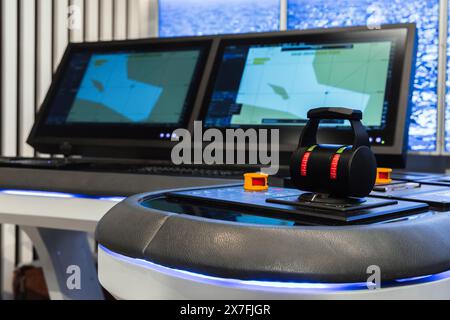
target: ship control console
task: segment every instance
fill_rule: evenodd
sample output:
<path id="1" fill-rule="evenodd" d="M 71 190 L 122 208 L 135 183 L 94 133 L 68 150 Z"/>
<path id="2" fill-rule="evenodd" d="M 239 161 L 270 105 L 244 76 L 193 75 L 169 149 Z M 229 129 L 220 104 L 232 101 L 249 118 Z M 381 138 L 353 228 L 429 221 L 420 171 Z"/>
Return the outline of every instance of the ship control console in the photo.
<path id="1" fill-rule="evenodd" d="M 291 160 L 291 177 L 297 188 L 281 188 L 262 185 L 267 181 L 264 175 L 247 175 L 244 184 L 172 190 L 143 194 L 131 197 L 114 207 L 98 224 L 95 236 L 99 244 L 99 277 L 101 285 L 119 299 L 325 299 L 334 298 L 357 299 L 448 298 L 450 294 L 450 213 L 430 211 L 428 204 L 422 202 L 377 198 L 369 195 L 375 183 L 376 165 L 359 112 L 341 108 L 321 108 L 312 110 L 308 114 L 309 120 Z M 315 132 L 319 122 L 325 118 L 340 118 L 351 122 L 354 135 L 354 145 L 316 144 Z M 377 277 L 370 278 L 374 271 Z"/>

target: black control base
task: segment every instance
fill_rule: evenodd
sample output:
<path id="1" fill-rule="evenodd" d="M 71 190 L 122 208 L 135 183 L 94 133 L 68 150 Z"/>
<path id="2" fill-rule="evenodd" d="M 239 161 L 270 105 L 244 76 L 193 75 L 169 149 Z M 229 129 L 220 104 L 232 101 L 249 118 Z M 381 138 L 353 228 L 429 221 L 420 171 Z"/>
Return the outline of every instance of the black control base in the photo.
<path id="1" fill-rule="evenodd" d="M 409 201 L 414 201 L 424 203 L 426 203 L 435 210 L 442 211 L 446 211 L 450 209 L 450 191 L 447 186 L 437 185 L 430 185 L 426 184 L 421 181 L 414 182 L 394 181 L 389 184 L 376 186 L 370 195 L 373 197 Z"/>
<path id="2" fill-rule="evenodd" d="M 286 204 L 305 208 L 326 210 L 332 212 L 336 211 L 341 212 L 346 212 L 367 209 L 392 205 L 396 205 L 397 201 L 381 199 L 367 198 L 341 198 L 328 196 L 328 195 L 312 193 L 303 193 L 296 199 L 292 197 L 268 198 L 266 202 L 273 203 Z"/>
<path id="3" fill-rule="evenodd" d="M 245 191 L 241 185 L 231 187 L 216 187 L 168 193 L 168 197 L 175 199 L 182 204 L 191 202 L 200 207 L 208 207 L 210 212 L 214 207 L 231 210 L 239 210 L 250 213 L 256 213 L 263 216 L 310 224 L 321 225 L 362 224 L 386 221 L 427 211 L 428 205 L 421 203 L 367 197 L 363 203 L 329 204 L 318 202 L 298 201 L 305 192 L 293 189 L 271 187 L 265 192 L 253 192 Z"/>

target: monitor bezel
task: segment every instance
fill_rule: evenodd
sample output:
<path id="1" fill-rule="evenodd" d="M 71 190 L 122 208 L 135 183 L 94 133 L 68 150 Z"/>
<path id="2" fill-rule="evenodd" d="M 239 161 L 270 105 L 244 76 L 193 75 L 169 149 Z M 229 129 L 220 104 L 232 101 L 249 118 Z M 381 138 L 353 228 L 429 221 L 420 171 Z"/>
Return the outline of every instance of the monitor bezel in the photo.
<path id="1" fill-rule="evenodd" d="M 100 157 L 167 158 L 167 152 L 163 149 L 170 148 L 173 144 L 168 137 L 158 138 L 161 132 L 167 133 L 179 128 L 189 128 L 189 123 L 193 121 L 191 112 L 198 98 L 198 91 L 205 77 L 205 67 L 210 59 L 211 49 L 213 41 L 212 37 L 181 37 L 168 39 L 160 38 L 154 38 L 146 39 L 75 43 L 69 43 L 53 78 L 49 89 L 42 103 L 27 141 L 32 146 L 40 153 L 46 153 L 57 154 L 61 153 L 61 146 L 69 144 L 73 155 Z M 165 126 L 148 126 L 144 124 L 110 124 L 106 123 L 98 124 L 83 123 L 68 125 L 62 125 L 56 128 L 45 123 L 60 83 L 74 53 L 87 50 L 97 53 L 106 53 L 118 51 L 139 50 L 157 51 L 174 50 L 181 49 L 199 48 L 201 52 L 186 100 L 187 111 L 181 123 Z"/>
<path id="2" fill-rule="evenodd" d="M 416 24 L 406 23 L 404 24 L 384 25 L 378 28 L 358 27 L 350 27 L 323 29 L 315 29 L 253 34 L 229 35 L 221 37 L 216 49 L 215 59 L 210 71 L 207 87 L 201 104 L 200 119 L 204 121 L 207 113 L 224 48 L 229 45 L 247 44 L 256 42 L 273 43 L 300 40 L 309 37 L 320 37 L 324 39 L 333 37 L 350 40 L 354 35 L 364 33 L 378 38 L 382 32 L 390 33 L 397 37 L 396 46 L 396 52 L 393 63 L 395 70 L 393 77 L 393 96 L 392 100 L 397 110 L 390 109 L 396 120 L 392 121 L 393 134 L 392 144 L 383 146 L 377 145 L 372 147 L 377 159 L 378 165 L 399 168 L 405 167 L 408 147 L 408 136 L 411 96 L 414 78 L 415 62 L 415 50 L 417 43 Z M 291 153 L 297 146 L 298 140 L 303 126 L 280 126 L 280 164 L 287 164 Z M 341 130 L 348 140 L 350 130 L 332 129 L 321 129 L 321 136 L 328 137 L 333 137 L 337 130 Z M 404 30 L 405 35 L 398 37 L 399 29 Z M 258 126 L 258 128 L 277 128 L 272 126 Z M 255 126 L 242 126 L 242 128 L 249 128 Z M 219 128 L 222 132 L 226 128 Z"/>

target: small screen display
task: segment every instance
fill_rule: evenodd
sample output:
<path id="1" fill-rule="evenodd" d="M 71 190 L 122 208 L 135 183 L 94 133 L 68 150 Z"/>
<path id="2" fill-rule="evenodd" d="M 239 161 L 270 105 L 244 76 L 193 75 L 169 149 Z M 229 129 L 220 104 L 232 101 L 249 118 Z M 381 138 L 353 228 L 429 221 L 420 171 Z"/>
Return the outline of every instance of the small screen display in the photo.
<path id="1" fill-rule="evenodd" d="M 372 41 L 370 42 L 359 42 L 293 43 L 246 45 L 229 45 L 224 47 L 205 119 L 206 126 L 213 127 L 268 126 L 283 126 L 302 125 L 307 122 L 307 110 L 320 107 L 345 107 L 364 111 L 363 123 L 370 128 L 382 129 L 386 123 L 388 105 L 386 89 L 390 80 L 394 41 Z M 348 125 L 345 121 L 337 121 L 324 121 L 326 126 Z"/>
<path id="2" fill-rule="evenodd" d="M 137 124 L 153 126 L 175 126 L 181 123 L 186 110 L 186 101 L 201 53 L 200 50 L 173 50 L 169 51 L 158 51 L 144 52 L 140 51 L 101 53 L 78 52 L 73 55 L 67 71 L 51 107 L 46 121 L 47 125 L 112 124 Z"/>

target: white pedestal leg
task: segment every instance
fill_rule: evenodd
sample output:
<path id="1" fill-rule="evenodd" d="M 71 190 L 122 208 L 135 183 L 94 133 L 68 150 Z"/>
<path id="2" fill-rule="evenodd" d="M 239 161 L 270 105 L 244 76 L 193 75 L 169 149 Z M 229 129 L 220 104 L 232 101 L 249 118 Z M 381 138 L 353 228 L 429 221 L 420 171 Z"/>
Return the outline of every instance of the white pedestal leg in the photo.
<path id="1" fill-rule="evenodd" d="M 25 227 L 21 228 L 31 239 L 37 251 L 43 270 L 48 289 L 52 300 L 92 300 L 105 299 L 99 283 L 93 255 L 90 249 L 86 233 L 84 232 L 32 227 Z M 73 269 L 79 269 L 80 288 L 75 288 L 67 283 L 73 284 Z"/>

